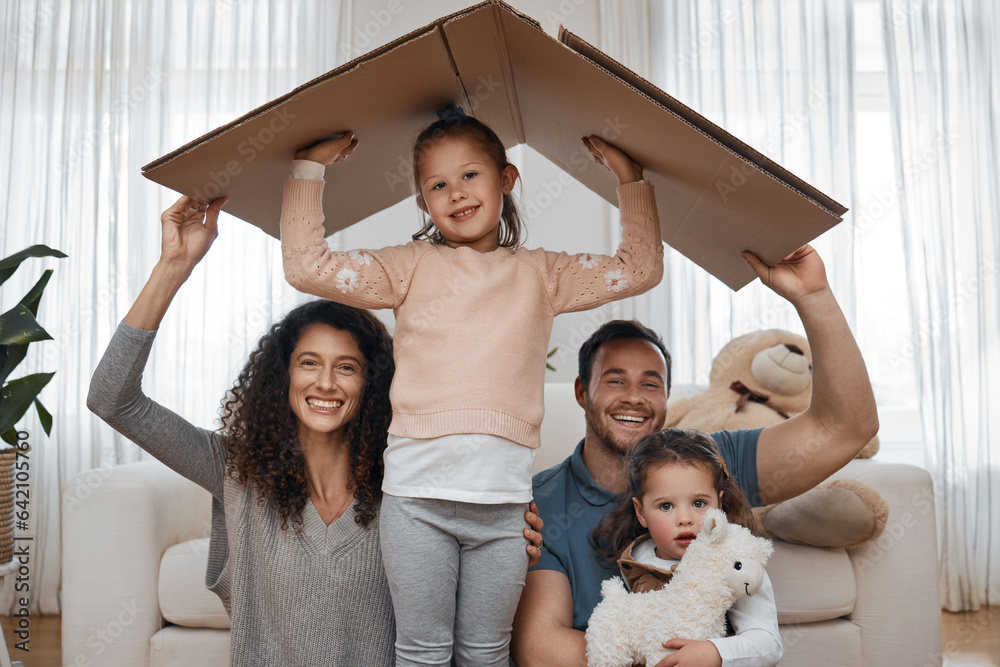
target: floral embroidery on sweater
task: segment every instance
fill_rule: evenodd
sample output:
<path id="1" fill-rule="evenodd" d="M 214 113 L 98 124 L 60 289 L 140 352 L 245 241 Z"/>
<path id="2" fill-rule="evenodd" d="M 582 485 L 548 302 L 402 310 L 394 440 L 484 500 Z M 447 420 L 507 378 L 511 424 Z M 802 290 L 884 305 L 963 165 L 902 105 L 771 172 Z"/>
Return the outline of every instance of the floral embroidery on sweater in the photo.
<path id="1" fill-rule="evenodd" d="M 372 257 L 370 254 L 364 251 L 354 250 L 349 250 L 349 256 L 353 259 L 358 262 L 359 265 L 367 265 L 371 263 Z"/>
<path id="2" fill-rule="evenodd" d="M 346 268 L 342 268 L 337 274 L 337 280 L 336 287 L 340 292 L 345 294 L 354 292 L 357 285 L 357 273 L 353 270 Z"/>
<path id="3" fill-rule="evenodd" d="M 602 259 L 603 259 L 601 255 L 592 255 L 588 253 L 580 256 L 578 262 L 586 269 L 591 269 L 597 266 Z"/>
<path id="4" fill-rule="evenodd" d="M 608 291 L 620 292 L 628 287 L 628 281 L 623 277 L 622 270 L 618 269 L 605 274 L 605 280 Z"/>

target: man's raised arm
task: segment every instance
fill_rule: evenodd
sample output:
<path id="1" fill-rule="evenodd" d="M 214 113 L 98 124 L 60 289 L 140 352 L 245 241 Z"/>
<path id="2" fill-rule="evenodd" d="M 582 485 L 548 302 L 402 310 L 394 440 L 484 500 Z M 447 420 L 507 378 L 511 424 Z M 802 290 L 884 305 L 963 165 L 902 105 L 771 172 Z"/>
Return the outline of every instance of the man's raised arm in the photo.
<path id="1" fill-rule="evenodd" d="M 844 315 L 830 288 L 822 260 L 813 248 L 807 244 L 775 266 L 768 266 L 748 251 L 743 255 L 764 284 L 793 304 L 803 324 L 813 357 L 813 386 L 810 406 L 806 411 L 782 423 L 765 428 L 759 435 L 757 461 L 762 503 L 769 504 L 792 498 L 812 488 L 849 462 L 878 431 L 878 420 L 873 392 L 862 356 Z"/>

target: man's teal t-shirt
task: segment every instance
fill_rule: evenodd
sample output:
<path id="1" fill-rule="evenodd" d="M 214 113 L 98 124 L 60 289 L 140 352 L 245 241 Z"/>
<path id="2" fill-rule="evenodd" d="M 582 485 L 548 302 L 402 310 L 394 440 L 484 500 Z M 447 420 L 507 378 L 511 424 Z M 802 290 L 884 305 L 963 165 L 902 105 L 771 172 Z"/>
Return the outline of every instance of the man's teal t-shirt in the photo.
<path id="1" fill-rule="evenodd" d="M 603 567 L 590 542 L 590 535 L 603 517 L 614 508 L 618 496 L 597 485 L 582 461 L 583 440 L 571 456 L 558 464 L 533 476 L 533 495 L 544 523 L 541 560 L 530 570 L 555 570 L 566 574 L 570 582 L 573 599 L 573 628 L 585 631 L 592 611 L 601 600 L 601 584 L 604 580 L 618 575 L 617 569 Z M 761 429 L 711 433 L 732 477 L 754 507 L 761 505 L 756 463 L 757 441 Z"/>

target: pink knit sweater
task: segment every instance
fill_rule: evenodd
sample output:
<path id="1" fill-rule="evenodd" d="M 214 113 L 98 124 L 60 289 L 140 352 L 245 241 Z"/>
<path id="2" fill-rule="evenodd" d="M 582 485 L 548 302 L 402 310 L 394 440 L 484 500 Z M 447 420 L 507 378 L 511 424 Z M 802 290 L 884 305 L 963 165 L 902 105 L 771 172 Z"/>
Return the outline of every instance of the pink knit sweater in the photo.
<path id="1" fill-rule="evenodd" d="M 393 418 L 388 432 L 398 436 L 424 439 L 459 433 L 492 434 L 532 448 L 539 446 L 546 353 L 555 314 L 584 310 L 647 291 L 661 280 L 663 268 L 663 250 L 652 187 L 638 182 L 618 187 L 624 241 L 613 256 L 502 248 L 486 253 L 421 241 L 377 250 L 330 251 L 325 239 L 322 208 L 323 181 L 289 179 L 285 185 L 281 229 L 284 270 L 288 282 L 301 291 L 362 308 L 394 308 L 394 348 L 396 371 L 391 390 Z"/>

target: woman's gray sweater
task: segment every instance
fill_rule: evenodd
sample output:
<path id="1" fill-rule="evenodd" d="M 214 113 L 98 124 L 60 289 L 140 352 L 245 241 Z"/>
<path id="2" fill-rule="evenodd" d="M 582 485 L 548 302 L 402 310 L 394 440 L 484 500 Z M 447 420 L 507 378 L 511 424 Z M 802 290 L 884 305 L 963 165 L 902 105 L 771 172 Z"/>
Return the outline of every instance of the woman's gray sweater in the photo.
<path id="1" fill-rule="evenodd" d="M 222 600 L 232 619 L 230 664 L 236 666 L 384 666 L 394 664 L 394 617 L 380 552 L 377 517 L 366 529 L 356 523 L 353 506 L 328 527 L 309 500 L 303 510 L 303 530 L 282 529 L 279 514 L 253 491 L 225 475 L 225 458 L 219 434 L 196 427 L 143 394 L 140 381 L 156 332 L 139 330 L 121 323 L 92 379 L 87 405 L 107 423 L 174 470 L 208 490 L 212 496 L 212 524 L 206 583 Z"/>

